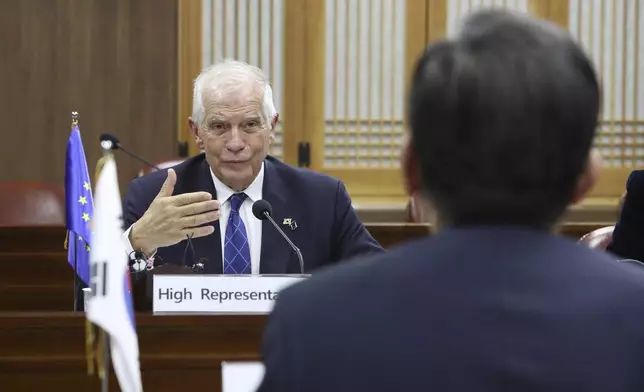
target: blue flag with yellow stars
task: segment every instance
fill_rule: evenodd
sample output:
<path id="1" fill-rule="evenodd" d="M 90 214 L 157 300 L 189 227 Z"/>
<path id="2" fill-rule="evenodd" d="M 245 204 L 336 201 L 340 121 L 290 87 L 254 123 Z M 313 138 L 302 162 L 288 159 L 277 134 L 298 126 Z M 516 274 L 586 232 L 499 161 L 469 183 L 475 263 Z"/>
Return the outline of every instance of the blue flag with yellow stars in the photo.
<path id="1" fill-rule="evenodd" d="M 87 164 L 78 124 L 74 121 L 67 146 L 66 157 L 65 180 L 66 215 L 66 227 L 68 231 L 67 245 L 68 253 L 68 261 L 81 280 L 88 285 L 90 277 L 89 261 L 90 257 L 91 231 L 91 220 L 93 216 L 93 201 Z"/>

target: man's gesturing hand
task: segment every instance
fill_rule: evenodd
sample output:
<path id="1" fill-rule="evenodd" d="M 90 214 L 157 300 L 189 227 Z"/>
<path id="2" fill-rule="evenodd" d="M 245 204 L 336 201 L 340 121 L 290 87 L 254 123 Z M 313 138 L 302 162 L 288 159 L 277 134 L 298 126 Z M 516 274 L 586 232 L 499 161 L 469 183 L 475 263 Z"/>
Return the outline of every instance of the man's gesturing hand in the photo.
<path id="1" fill-rule="evenodd" d="M 218 200 L 212 200 L 212 194 L 205 192 L 195 192 L 172 196 L 176 180 L 176 172 L 170 168 L 167 173 L 167 177 L 158 194 L 142 217 L 133 225 L 129 234 L 130 241 L 133 248 L 142 252 L 147 255 L 151 255 L 158 248 L 175 244 L 190 236 L 194 238 L 205 236 L 213 233 L 214 229 L 212 225 L 197 227 L 204 224 L 218 220 L 220 216 Z"/>

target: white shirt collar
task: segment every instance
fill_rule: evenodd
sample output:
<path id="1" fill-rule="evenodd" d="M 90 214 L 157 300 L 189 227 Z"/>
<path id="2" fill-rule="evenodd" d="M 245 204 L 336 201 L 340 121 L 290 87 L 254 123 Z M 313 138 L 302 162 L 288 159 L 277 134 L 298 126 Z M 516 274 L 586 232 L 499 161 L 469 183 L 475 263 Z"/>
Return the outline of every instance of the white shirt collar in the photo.
<path id="1" fill-rule="evenodd" d="M 263 161 L 259 172 L 252 183 L 243 191 L 252 202 L 262 199 L 262 194 L 264 175 L 264 163 Z M 217 200 L 223 205 L 228 200 L 232 194 L 237 193 L 217 178 L 211 168 L 210 170 L 211 174 L 217 196 Z"/>

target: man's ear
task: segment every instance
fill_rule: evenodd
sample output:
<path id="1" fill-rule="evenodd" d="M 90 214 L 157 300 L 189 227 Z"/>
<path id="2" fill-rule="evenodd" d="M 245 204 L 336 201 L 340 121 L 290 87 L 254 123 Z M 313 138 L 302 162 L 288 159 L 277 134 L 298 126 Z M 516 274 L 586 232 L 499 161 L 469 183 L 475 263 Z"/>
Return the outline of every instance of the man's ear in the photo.
<path id="1" fill-rule="evenodd" d="M 191 133 L 195 141 L 196 146 L 201 150 L 203 151 L 204 149 L 204 144 L 203 139 L 199 136 L 199 132 L 198 125 L 193 121 L 192 117 L 189 117 L 188 122 L 189 122 L 189 126 L 191 130 Z"/>
<path id="2" fill-rule="evenodd" d="M 278 123 L 279 117 L 279 113 L 276 113 L 271 122 L 271 130 L 274 132 Z"/>
<path id="3" fill-rule="evenodd" d="M 422 189 L 422 185 L 420 167 L 420 163 L 417 155 L 412 146 L 411 137 L 407 134 L 403 143 L 401 155 L 401 165 L 403 178 L 405 189 L 408 195 L 417 195 L 421 193 Z"/>
<path id="4" fill-rule="evenodd" d="M 269 137 L 269 144 L 273 144 L 275 137 L 276 128 L 278 123 L 279 118 L 279 114 L 275 114 L 275 115 L 272 119 L 270 124 Z"/>
<path id="5" fill-rule="evenodd" d="M 601 155 L 597 149 L 592 149 L 588 157 L 588 161 L 586 167 L 579 180 L 571 201 L 573 205 L 580 203 L 595 186 L 599 179 L 602 168 L 602 159 Z"/>

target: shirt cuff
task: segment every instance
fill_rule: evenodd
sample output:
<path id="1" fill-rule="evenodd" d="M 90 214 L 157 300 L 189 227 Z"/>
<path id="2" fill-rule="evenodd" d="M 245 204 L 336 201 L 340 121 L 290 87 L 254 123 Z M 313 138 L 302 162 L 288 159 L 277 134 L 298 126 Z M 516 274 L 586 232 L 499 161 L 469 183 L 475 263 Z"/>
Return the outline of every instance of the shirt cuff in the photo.
<path id="1" fill-rule="evenodd" d="M 132 226 L 131 226 L 123 233 L 122 237 L 122 241 L 125 247 L 126 252 L 128 257 L 131 257 L 135 251 L 133 248 L 129 239 L 129 235 L 132 228 Z M 148 257 L 147 261 L 153 260 L 155 255 L 156 255 L 157 251 L 155 250 L 152 255 L 144 255 L 144 257 Z"/>
<path id="2" fill-rule="evenodd" d="M 129 257 L 131 256 L 134 251 L 129 239 L 129 234 L 131 230 L 132 226 L 131 226 L 123 233 L 122 237 L 122 241 L 125 247 L 126 253 Z"/>

